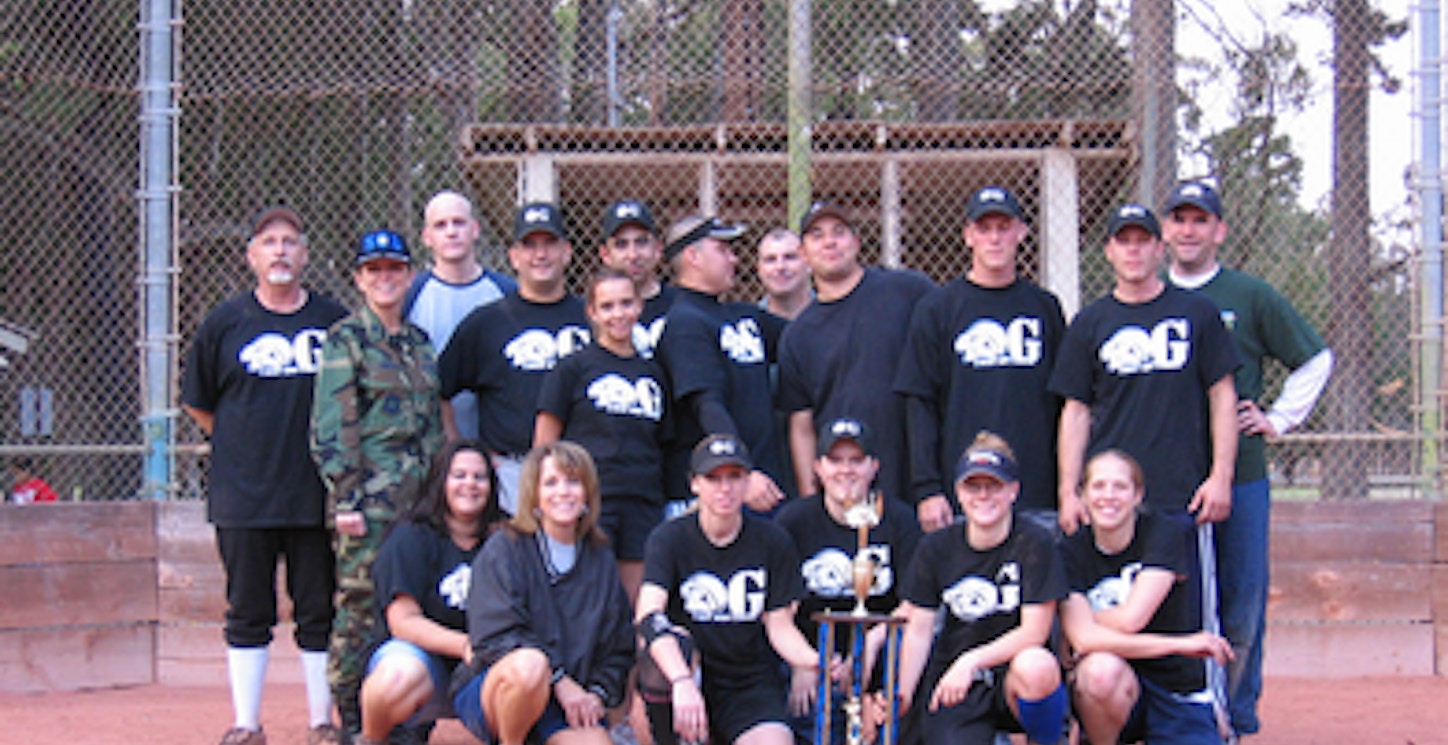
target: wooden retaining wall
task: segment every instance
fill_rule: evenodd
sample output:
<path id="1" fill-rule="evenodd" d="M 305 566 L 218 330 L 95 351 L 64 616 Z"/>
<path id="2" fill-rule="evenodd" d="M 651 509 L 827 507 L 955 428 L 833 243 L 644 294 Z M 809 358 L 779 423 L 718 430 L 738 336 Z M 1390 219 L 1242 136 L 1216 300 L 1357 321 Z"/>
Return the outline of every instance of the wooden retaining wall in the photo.
<path id="1" fill-rule="evenodd" d="M 172 684 L 220 684 L 226 679 L 222 633 L 224 583 L 203 505 L 194 502 L 164 503 L 124 502 L 0 507 L 0 692 L 30 692 L 112 687 L 158 682 Z M 1368 503 L 1279 503 L 1273 508 L 1273 584 L 1269 612 L 1267 671 L 1268 676 L 1448 675 L 1448 504 L 1425 502 L 1376 502 Z M 285 600 L 268 675 L 271 680 L 301 681 Z"/>

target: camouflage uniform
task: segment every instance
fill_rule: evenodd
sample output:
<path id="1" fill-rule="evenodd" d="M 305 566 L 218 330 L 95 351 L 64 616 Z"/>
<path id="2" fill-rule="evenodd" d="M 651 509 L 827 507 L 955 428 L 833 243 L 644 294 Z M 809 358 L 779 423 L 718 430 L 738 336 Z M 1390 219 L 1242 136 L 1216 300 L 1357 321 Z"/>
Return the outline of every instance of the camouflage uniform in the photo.
<path id="1" fill-rule="evenodd" d="M 384 533 L 397 514 L 409 508 L 422 487 L 430 461 L 443 443 L 435 353 L 424 331 L 408 322 L 396 335 L 389 335 L 376 315 L 366 307 L 338 322 L 329 332 L 316 382 L 311 425 L 311 452 L 329 492 L 327 519 L 332 526 L 337 512 L 361 511 L 368 527 L 364 536 L 336 535 L 337 589 L 327 674 L 345 725 L 351 725 L 375 623 L 375 606 L 371 568 Z"/>

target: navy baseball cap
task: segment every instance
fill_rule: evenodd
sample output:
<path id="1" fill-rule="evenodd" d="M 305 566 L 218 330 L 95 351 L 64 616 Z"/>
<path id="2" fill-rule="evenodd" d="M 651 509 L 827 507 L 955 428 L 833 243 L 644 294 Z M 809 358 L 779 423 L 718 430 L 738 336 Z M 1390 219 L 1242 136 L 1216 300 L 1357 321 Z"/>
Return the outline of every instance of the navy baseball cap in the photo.
<path id="1" fill-rule="evenodd" d="M 696 475 L 705 475 L 725 465 L 736 465 L 746 470 L 754 470 L 747 447 L 736 437 L 726 434 L 713 434 L 707 436 L 696 445 L 691 456 L 691 474 Z"/>
<path id="2" fill-rule="evenodd" d="M 1159 222 L 1150 209 L 1142 205 L 1134 203 L 1127 203 L 1118 208 L 1112 215 L 1108 227 L 1108 236 L 1115 237 L 1123 230 L 1129 227 L 1138 227 L 1145 230 L 1155 238 L 1160 239 L 1161 233 Z"/>
<path id="3" fill-rule="evenodd" d="M 801 235 L 809 231 L 815 222 L 826 217 L 832 217 L 842 222 L 853 230 L 854 226 L 851 216 L 842 206 L 828 201 L 816 201 L 809 207 L 801 218 L 799 231 Z"/>
<path id="4" fill-rule="evenodd" d="M 1217 217 L 1222 217 L 1222 204 L 1219 196 L 1213 188 L 1205 183 L 1192 181 L 1179 184 L 1168 198 L 1164 207 L 1164 213 L 1170 213 L 1180 207 L 1189 205 L 1196 207 Z"/>
<path id="5" fill-rule="evenodd" d="M 876 457 L 870 432 L 864 422 L 850 417 L 840 417 L 827 422 L 820 427 L 817 438 L 817 455 L 822 457 L 828 454 L 838 442 L 847 440 L 852 441 L 869 457 Z"/>
<path id="6" fill-rule="evenodd" d="M 514 242 L 522 242 L 527 236 L 537 232 L 544 232 L 560 239 L 567 240 L 562 214 L 556 206 L 550 203 L 534 202 L 521 206 L 515 215 L 514 228 Z"/>
<path id="7" fill-rule="evenodd" d="M 989 214 L 1000 214 L 1017 220 L 1024 221 L 1024 214 L 1016 197 L 1007 189 L 997 186 L 987 186 L 976 192 L 967 203 L 966 210 L 967 221 L 972 223 Z"/>
<path id="8" fill-rule="evenodd" d="M 403 238 L 396 233 L 388 230 L 375 230 L 363 235 L 357 247 L 354 259 L 354 266 L 360 266 L 374 261 L 387 260 L 412 265 L 412 257 L 410 251 Z"/>
<path id="9" fill-rule="evenodd" d="M 957 462 L 955 473 L 955 482 L 958 483 L 973 476 L 982 475 L 988 476 L 1004 483 L 1012 483 L 1018 481 L 1018 465 L 1011 456 L 1001 451 L 991 448 L 970 448 L 965 451 Z"/>
<path id="10" fill-rule="evenodd" d="M 674 224 L 670 231 L 670 239 L 664 251 L 665 260 L 671 259 L 684 249 L 706 238 L 713 238 L 721 240 L 734 240 L 745 233 L 745 226 L 728 224 L 715 217 L 704 217 L 695 215 L 687 217 Z"/>
<path id="11" fill-rule="evenodd" d="M 285 222 L 289 224 L 299 233 L 304 233 L 303 223 L 299 215 L 292 209 L 284 205 L 278 205 L 264 209 L 253 220 L 249 237 L 253 238 L 275 222 Z"/>
<path id="12" fill-rule="evenodd" d="M 611 238 L 622 228 L 627 225 L 635 225 L 657 236 L 660 232 L 647 205 L 639 201 L 633 200 L 624 200 L 616 202 L 609 207 L 604 217 L 603 232 L 605 240 Z"/>

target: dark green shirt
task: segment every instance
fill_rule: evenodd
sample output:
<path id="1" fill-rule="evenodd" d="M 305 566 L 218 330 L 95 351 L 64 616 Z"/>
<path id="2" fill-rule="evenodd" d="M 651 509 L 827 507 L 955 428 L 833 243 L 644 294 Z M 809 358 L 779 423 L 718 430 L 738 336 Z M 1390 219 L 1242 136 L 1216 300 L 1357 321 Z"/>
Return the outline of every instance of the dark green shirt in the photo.
<path id="1" fill-rule="evenodd" d="M 1222 267 L 1216 276 L 1198 289 L 1218 306 L 1224 324 L 1235 342 L 1243 364 L 1235 372 L 1235 383 L 1239 399 L 1259 402 L 1264 392 L 1263 360 L 1270 356 L 1294 371 L 1327 347 L 1317 332 L 1276 289 L 1266 282 L 1249 274 Z M 1261 435 L 1242 435 L 1239 439 L 1239 450 L 1236 463 L 1235 484 L 1247 483 L 1267 478 L 1266 446 Z"/>
<path id="2" fill-rule="evenodd" d="M 389 335 L 376 315 L 365 307 L 335 324 L 330 330 L 323 351 L 321 368 L 316 377 L 311 426 L 311 454 L 329 491 L 328 523 L 337 512 L 361 510 L 374 519 L 389 520 L 412 504 L 425 480 L 430 461 L 443 442 L 436 358 L 427 334 L 408 321 L 398 333 Z"/>

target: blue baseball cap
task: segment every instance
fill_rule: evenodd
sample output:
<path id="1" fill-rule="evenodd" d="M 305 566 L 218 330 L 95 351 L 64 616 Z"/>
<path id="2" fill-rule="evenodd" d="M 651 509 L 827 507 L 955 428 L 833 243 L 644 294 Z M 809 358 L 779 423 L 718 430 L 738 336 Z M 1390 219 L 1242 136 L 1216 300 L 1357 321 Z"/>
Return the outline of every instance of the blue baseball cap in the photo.
<path id="1" fill-rule="evenodd" d="M 1182 206 L 1194 206 L 1219 218 L 1222 218 L 1222 205 L 1219 195 L 1212 187 L 1202 182 L 1191 181 L 1181 183 L 1176 187 L 1168 198 L 1164 207 L 1164 212 L 1170 213 Z"/>
<path id="2" fill-rule="evenodd" d="M 374 261 L 388 260 L 410 265 L 412 261 L 410 250 L 401 236 L 389 230 L 375 230 L 363 235 L 356 249 L 353 265 L 358 267 Z"/>
<path id="3" fill-rule="evenodd" d="M 1115 237 L 1123 230 L 1129 227 L 1138 227 L 1145 230 L 1157 239 L 1161 239 L 1161 230 L 1159 222 L 1150 209 L 1140 204 L 1132 203 L 1127 203 L 1118 208 L 1112 215 L 1108 227 L 1108 236 Z"/>

